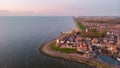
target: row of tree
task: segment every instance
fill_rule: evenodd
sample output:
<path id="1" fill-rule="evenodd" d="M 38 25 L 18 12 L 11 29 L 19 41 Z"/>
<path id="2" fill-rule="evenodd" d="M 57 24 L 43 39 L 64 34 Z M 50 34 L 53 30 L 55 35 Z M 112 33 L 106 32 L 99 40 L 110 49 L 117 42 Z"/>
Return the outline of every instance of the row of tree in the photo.
<path id="1" fill-rule="evenodd" d="M 81 32 L 81 36 L 86 37 L 97 37 L 97 38 L 101 37 L 105 37 L 107 34 L 107 32 L 105 31 L 100 32 L 95 28 L 93 29 L 89 29 L 88 32 L 84 31 Z"/>

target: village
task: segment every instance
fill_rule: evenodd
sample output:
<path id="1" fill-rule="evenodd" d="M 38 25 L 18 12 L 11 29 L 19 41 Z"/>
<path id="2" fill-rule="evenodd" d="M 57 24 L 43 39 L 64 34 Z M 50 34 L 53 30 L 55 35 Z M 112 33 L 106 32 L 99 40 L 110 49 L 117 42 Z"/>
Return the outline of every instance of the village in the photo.
<path id="1" fill-rule="evenodd" d="M 120 61 L 120 29 L 119 31 L 120 27 L 120 24 L 118 23 L 106 23 L 106 21 L 100 22 L 95 21 L 91 22 L 90 19 L 86 18 L 78 18 L 74 21 L 76 21 L 76 26 L 78 26 L 77 29 L 74 30 L 70 33 L 63 36 L 65 37 L 58 37 L 56 40 L 56 47 L 61 48 L 76 48 L 76 53 L 83 55 L 85 55 L 90 58 L 97 58 L 98 55 L 101 54 L 109 56 L 119 61 Z"/>

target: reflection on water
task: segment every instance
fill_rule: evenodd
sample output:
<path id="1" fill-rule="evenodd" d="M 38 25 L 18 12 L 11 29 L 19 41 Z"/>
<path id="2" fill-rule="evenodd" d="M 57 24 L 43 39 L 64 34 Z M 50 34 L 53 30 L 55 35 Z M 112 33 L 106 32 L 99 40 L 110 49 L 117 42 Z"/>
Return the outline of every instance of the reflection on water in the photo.
<path id="1" fill-rule="evenodd" d="M 70 31 L 74 26 L 74 24 L 72 20 L 72 17 L 0 17 L 0 68 L 89 68 L 91 67 L 83 64 L 80 64 L 73 62 L 63 60 L 54 58 L 52 58 L 42 55 L 39 51 L 39 47 L 44 43 L 59 36 L 59 32 L 64 30 L 65 31 Z"/>

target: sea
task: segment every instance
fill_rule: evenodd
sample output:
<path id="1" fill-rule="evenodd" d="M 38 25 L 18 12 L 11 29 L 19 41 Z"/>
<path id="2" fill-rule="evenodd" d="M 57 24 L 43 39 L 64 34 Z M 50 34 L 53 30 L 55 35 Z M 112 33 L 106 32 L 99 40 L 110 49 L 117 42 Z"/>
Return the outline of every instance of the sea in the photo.
<path id="1" fill-rule="evenodd" d="M 61 59 L 54 58 L 47 56 L 46 56 L 41 53 L 40 54 L 39 48 L 45 44 L 46 43 L 54 39 L 59 36 L 61 31 L 71 31 L 75 26 L 73 22 L 73 18 L 70 16 L 64 16 L 66 17 L 58 16 L 1 16 L 0 19 L 0 68 L 96 68 L 85 64 L 79 63 L 74 62 Z"/>

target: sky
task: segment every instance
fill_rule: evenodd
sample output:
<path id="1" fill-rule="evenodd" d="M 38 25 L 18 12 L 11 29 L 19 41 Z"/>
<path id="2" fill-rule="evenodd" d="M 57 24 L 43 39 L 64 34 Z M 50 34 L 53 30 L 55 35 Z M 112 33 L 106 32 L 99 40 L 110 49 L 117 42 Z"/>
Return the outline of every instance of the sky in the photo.
<path id="1" fill-rule="evenodd" d="M 0 0 L 0 16 L 120 16 L 120 0 Z"/>

